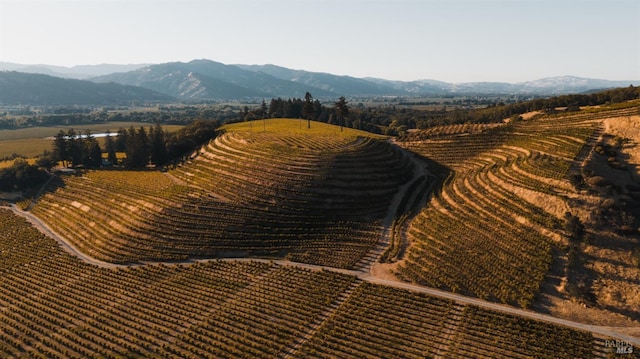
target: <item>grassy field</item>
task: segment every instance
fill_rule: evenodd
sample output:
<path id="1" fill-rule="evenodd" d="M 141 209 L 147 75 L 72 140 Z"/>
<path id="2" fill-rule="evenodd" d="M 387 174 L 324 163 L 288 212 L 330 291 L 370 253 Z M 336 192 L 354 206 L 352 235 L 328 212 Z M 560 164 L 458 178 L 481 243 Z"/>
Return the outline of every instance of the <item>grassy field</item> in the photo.
<path id="1" fill-rule="evenodd" d="M 270 119 L 266 120 L 258 120 L 238 123 L 222 126 L 221 129 L 226 131 L 243 132 L 281 134 L 324 136 L 338 136 L 347 138 L 364 137 L 368 137 L 380 139 L 389 138 L 386 136 L 376 135 L 369 132 L 347 128 L 342 129 L 338 126 L 314 121 L 311 122 L 311 128 L 308 128 L 308 124 L 307 120 L 299 119 Z"/>
<path id="2" fill-rule="evenodd" d="M 32 138 L 30 139 L 10 140 L 0 141 L 0 158 L 5 158 L 10 156 L 16 154 L 29 158 L 32 158 L 43 153 L 44 150 L 52 150 L 52 141 L 39 138 Z"/>
<path id="3" fill-rule="evenodd" d="M 128 122 L 111 122 L 105 123 L 86 125 L 39 127 L 11 130 L 0 130 L 0 158 L 4 158 L 10 156 L 15 153 L 25 157 L 34 157 L 39 155 L 45 150 L 51 150 L 52 141 L 48 137 L 55 136 L 60 130 L 67 131 L 72 128 L 79 133 L 89 130 L 93 133 L 96 133 L 109 131 L 114 134 L 120 128 L 128 129 L 131 125 L 138 129 L 141 125 L 146 128 L 152 125 L 148 123 Z M 183 127 L 180 125 L 163 125 L 164 129 L 169 132 L 173 132 Z"/>

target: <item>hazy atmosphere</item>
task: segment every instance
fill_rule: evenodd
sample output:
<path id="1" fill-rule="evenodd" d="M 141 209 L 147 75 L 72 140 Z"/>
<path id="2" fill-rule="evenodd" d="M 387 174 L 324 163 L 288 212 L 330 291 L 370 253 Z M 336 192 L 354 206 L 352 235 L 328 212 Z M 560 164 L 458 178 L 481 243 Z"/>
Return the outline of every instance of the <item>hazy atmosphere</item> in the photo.
<path id="1" fill-rule="evenodd" d="M 568 75 L 615 80 L 640 80 L 640 2 L 635 0 L 593 1 L 487 1 L 346 1 L 290 0 L 192 1 L 28 1 L 0 0 L 0 62 L 59 65 L 157 63 L 205 58 L 229 64 L 276 64 L 285 67 L 360 77 L 375 77 L 398 80 L 435 79 L 453 82 L 486 81 L 518 82 L 553 76 Z"/>

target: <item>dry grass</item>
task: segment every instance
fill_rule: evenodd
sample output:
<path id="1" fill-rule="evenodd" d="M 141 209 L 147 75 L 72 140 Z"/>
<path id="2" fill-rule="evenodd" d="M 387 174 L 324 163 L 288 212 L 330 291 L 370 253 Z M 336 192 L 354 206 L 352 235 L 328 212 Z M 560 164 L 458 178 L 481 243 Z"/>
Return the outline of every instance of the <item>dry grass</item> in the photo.
<path id="1" fill-rule="evenodd" d="M 52 141 L 39 138 L 31 138 L 29 139 L 24 139 L 6 140 L 0 141 L 0 158 L 4 158 L 16 154 L 26 157 L 34 157 L 42 154 L 44 150 L 52 150 Z"/>
<path id="2" fill-rule="evenodd" d="M 130 122 L 110 122 L 97 124 L 68 126 L 36 127 L 12 130 L 0 130 L 0 158 L 8 157 L 15 153 L 27 157 L 34 157 L 40 155 L 43 151 L 52 149 L 52 141 L 48 137 L 54 136 L 61 130 L 66 131 L 72 128 L 77 132 L 83 132 L 90 129 L 92 133 L 96 133 L 110 131 L 114 134 L 120 128 L 128 128 L 133 125 L 136 128 L 142 126 L 146 128 L 152 125 L 148 123 Z M 163 125 L 164 129 L 169 132 L 173 132 L 183 127 L 180 125 Z M 102 147 L 104 144 L 104 139 L 98 139 Z"/>
<path id="3" fill-rule="evenodd" d="M 621 150 L 615 159 L 625 164 L 623 170 L 611 168 L 607 155 L 595 153 L 583 166 L 593 177 L 586 179 L 591 192 L 582 191 L 570 199 L 571 211 L 577 214 L 587 224 L 589 243 L 582 245 L 582 275 L 588 282 L 592 297 L 592 302 L 584 304 L 560 299 L 566 293 L 560 293 L 558 297 L 550 300 L 553 304 L 549 307 L 552 314 L 559 316 L 592 324 L 612 326 L 631 326 L 640 327 L 640 268 L 632 264 L 631 251 L 640 245 L 640 236 L 637 229 L 632 233 L 623 234 L 619 232 L 621 224 L 615 224 L 610 214 L 602 221 L 596 213 L 604 208 L 613 208 L 617 211 L 624 211 L 625 207 L 617 204 L 627 201 L 632 201 L 626 208 L 627 211 L 638 207 L 625 193 L 628 186 L 639 186 L 637 169 L 640 164 L 640 116 L 602 118 L 601 122 L 605 130 L 598 142 L 610 145 L 618 138 L 625 140 Z"/>
<path id="4" fill-rule="evenodd" d="M 604 121 L 605 129 L 606 133 L 625 139 L 629 139 L 629 141 L 623 146 L 622 153 L 628 156 L 627 163 L 630 168 L 634 168 L 636 179 L 640 174 L 638 171 L 640 164 L 640 115 L 638 116 L 634 116 L 613 118 L 609 118 Z"/>
<path id="5" fill-rule="evenodd" d="M 382 139 L 388 138 L 387 136 L 377 135 L 364 131 L 344 127 L 342 130 L 339 126 L 313 121 L 311 121 L 311 128 L 308 128 L 308 121 L 301 119 L 267 119 L 236 123 L 223 126 L 220 128 L 227 131 L 238 132 L 269 133 L 281 134 L 286 133 L 293 135 L 336 136 L 351 138 L 362 137 L 368 137 Z"/>

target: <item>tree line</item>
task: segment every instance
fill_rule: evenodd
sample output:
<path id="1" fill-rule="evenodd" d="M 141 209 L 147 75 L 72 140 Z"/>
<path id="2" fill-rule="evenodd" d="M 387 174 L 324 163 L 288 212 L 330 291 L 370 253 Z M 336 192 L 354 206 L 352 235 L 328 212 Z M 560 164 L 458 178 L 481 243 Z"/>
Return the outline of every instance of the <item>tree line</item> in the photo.
<path id="1" fill-rule="evenodd" d="M 372 107 L 357 106 L 349 109 L 349 115 L 341 116 L 336 105 L 325 105 L 308 93 L 302 98 L 274 98 L 267 102 L 263 101 L 256 107 L 250 109 L 248 105 L 182 105 L 176 106 L 164 105 L 149 111 L 132 111 L 116 109 L 89 112 L 71 109 L 67 109 L 69 113 L 34 114 L 21 117 L 0 117 L 0 129 L 5 128 L 9 129 L 34 126 L 71 125 L 115 121 L 121 121 L 172 124 L 186 124 L 198 120 L 216 121 L 221 124 L 268 118 L 303 118 L 372 132 L 393 135 L 401 134 L 408 129 L 422 129 L 439 125 L 466 123 L 478 123 L 499 122 L 506 118 L 514 117 L 530 111 L 546 111 L 559 107 L 566 107 L 571 110 L 575 110 L 582 106 L 624 102 L 628 100 L 640 98 L 640 88 L 631 86 L 624 88 L 615 89 L 586 94 L 575 94 L 536 99 L 508 104 L 499 101 L 492 103 L 481 109 L 418 109 L 392 105 Z"/>
<path id="2" fill-rule="evenodd" d="M 596 92 L 588 94 L 574 94 L 543 98 L 509 104 L 498 102 L 479 109 L 470 109 L 456 108 L 452 110 L 442 109 L 427 110 L 402 107 L 391 105 L 365 108 L 361 107 L 349 108 L 343 96 L 331 107 L 327 107 L 307 94 L 306 98 L 272 99 L 268 105 L 263 101 L 261 106 L 251 111 L 246 106 L 240 114 L 238 120 L 252 120 L 264 118 L 303 118 L 353 128 L 361 129 L 370 132 L 395 136 L 404 134 L 408 129 L 424 129 L 434 126 L 467 123 L 495 123 L 533 111 L 553 112 L 556 107 L 566 107 L 568 111 L 578 111 L 580 106 L 589 106 L 618 103 L 640 98 L 640 87 L 628 87 Z M 346 114 L 339 112 L 344 108 L 348 109 Z"/>
<path id="3" fill-rule="evenodd" d="M 119 166 L 129 169 L 140 169 L 149 166 L 161 167 L 178 160 L 187 153 L 191 152 L 203 143 L 216 136 L 219 123 L 215 121 L 196 121 L 173 133 L 167 133 L 159 123 L 147 129 L 143 126 L 136 128 L 132 126 L 128 129 L 120 128 L 113 136 L 107 132 L 104 142 L 104 150 L 100 145 L 95 137 L 88 130 L 83 134 L 77 134 L 72 128 L 66 132 L 60 130 L 54 139 L 51 157 L 53 163 L 62 162 L 63 166 L 70 167 L 98 168 L 104 166 Z M 118 160 L 117 152 L 124 153 L 124 158 Z M 102 154 L 106 152 L 106 159 Z"/>

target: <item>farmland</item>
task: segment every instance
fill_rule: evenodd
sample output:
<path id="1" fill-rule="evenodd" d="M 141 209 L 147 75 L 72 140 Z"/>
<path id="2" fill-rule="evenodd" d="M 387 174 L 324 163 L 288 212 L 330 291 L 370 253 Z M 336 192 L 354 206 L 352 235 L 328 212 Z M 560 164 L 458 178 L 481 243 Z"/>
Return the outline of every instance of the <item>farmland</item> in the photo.
<path id="1" fill-rule="evenodd" d="M 35 157 L 42 154 L 46 150 L 51 151 L 51 137 L 55 136 L 60 130 L 67 131 L 72 128 L 77 132 L 83 132 L 89 130 L 93 133 L 109 131 L 115 134 L 119 128 L 139 127 L 141 126 L 148 127 L 149 123 L 123 122 L 109 122 L 87 125 L 61 126 L 33 127 L 20 129 L 4 130 L 0 130 L 0 159 L 16 154 L 29 158 Z M 170 133 L 184 126 L 172 125 L 166 125 L 165 128 Z"/>
<path id="2" fill-rule="evenodd" d="M 91 170 L 52 177 L 40 195 L 20 203 L 58 242 L 83 254 L 75 257 L 10 210 L 0 210 L 0 220 L 7 233 L 0 242 L 0 356 L 89 357 L 399 357 L 516 357 L 583 358 L 607 356 L 606 339 L 639 340 L 623 334 L 640 327 L 634 292 L 640 288 L 640 269 L 633 266 L 629 249 L 637 244 L 637 234 L 619 235 L 626 228 L 607 212 L 607 223 L 619 226 L 613 231 L 597 224 L 592 209 L 608 199 L 624 210 L 619 196 L 635 189 L 627 183 L 601 184 L 612 179 L 599 171 L 601 159 L 594 149 L 603 142 L 604 121 L 637 116 L 637 103 L 623 106 L 544 116 L 498 124 L 469 124 L 433 127 L 393 139 L 355 130 L 303 120 L 259 120 L 223 126 L 223 133 L 166 171 Z M 578 237 L 567 224 L 572 215 L 585 226 L 587 240 Z M 605 272 L 606 253 L 616 255 L 618 271 L 611 275 Z M 622 152 L 607 162 L 619 167 L 625 159 Z M 576 278 L 590 288 L 575 286 Z"/>
<path id="3" fill-rule="evenodd" d="M 490 353 L 495 357 L 528 357 L 531 352 L 538 356 L 559 358 L 590 357 L 604 350 L 603 341 L 586 332 L 519 318 L 435 297 L 368 283 L 349 275 L 329 271 L 307 270 L 259 261 L 212 262 L 113 269 L 86 264 L 62 251 L 53 240 L 44 236 L 23 219 L 6 210 L 0 210 L 0 220 L 7 233 L 0 245 L 3 260 L 0 265 L 0 355 L 4 357 L 28 356 L 62 358 L 142 356 L 195 358 L 227 356 L 240 357 L 351 357 L 400 355 L 409 357 L 440 356 L 479 357 Z M 491 322 L 493 337 L 481 334 Z"/>

